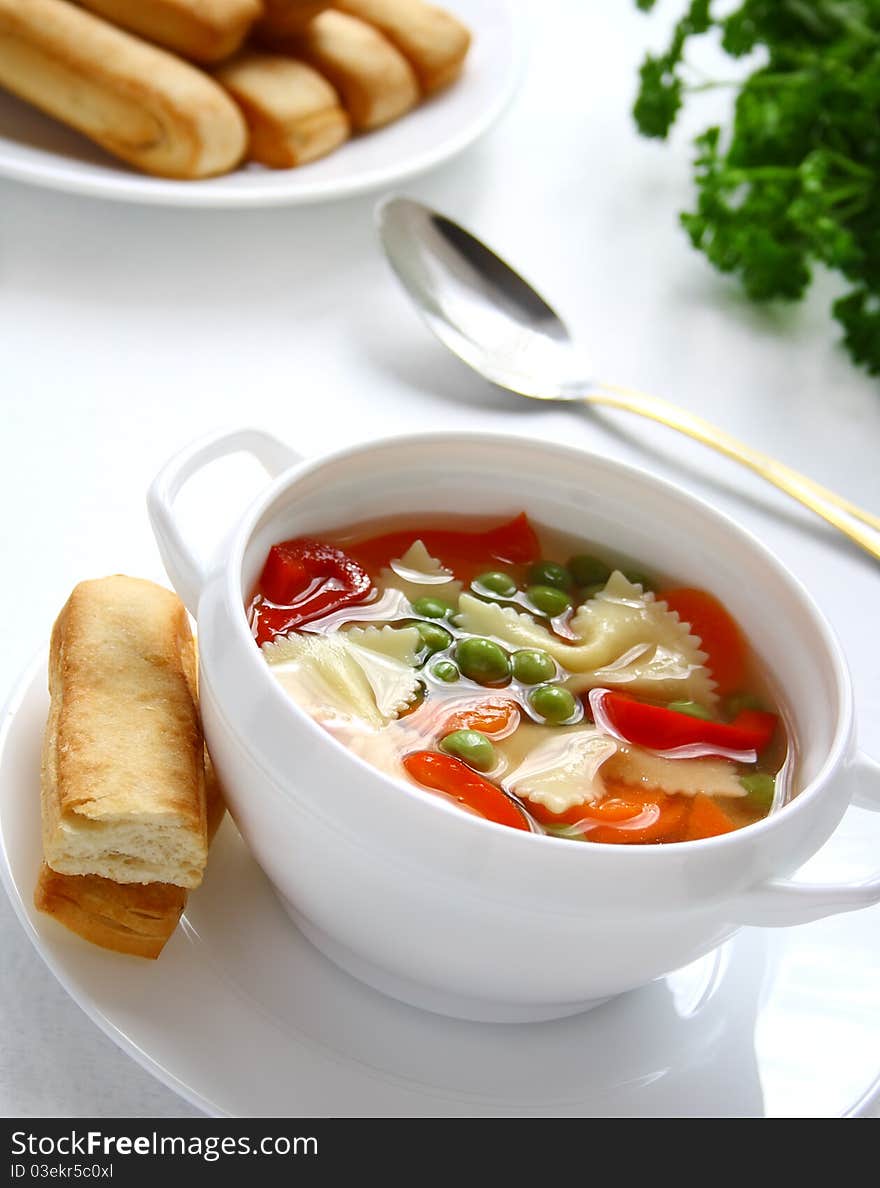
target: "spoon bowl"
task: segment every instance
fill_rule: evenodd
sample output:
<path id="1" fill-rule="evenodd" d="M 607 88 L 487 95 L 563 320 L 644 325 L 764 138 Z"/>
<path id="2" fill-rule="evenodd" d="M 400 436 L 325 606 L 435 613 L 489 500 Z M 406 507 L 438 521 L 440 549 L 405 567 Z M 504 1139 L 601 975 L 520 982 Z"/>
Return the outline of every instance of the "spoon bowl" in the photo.
<path id="1" fill-rule="evenodd" d="M 520 395 L 551 400 L 582 398 L 592 385 L 583 378 L 589 373 L 584 354 L 576 345 L 562 319 L 547 301 L 485 244 L 454 221 L 420 203 L 402 196 L 381 203 L 378 212 L 379 233 L 391 267 L 433 333 L 456 355 L 489 381 Z"/>
<path id="2" fill-rule="evenodd" d="M 549 303 L 519 274 L 471 232 L 444 215 L 412 199 L 396 195 L 378 205 L 377 219 L 380 238 L 391 267 L 427 325 L 446 347 L 489 382 L 519 395 L 542 400 L 570 401 L 616 408 L 659 422 L 741 463 L 816 513 L 876 559 L 880 561 L 880 517 L 866 511 L 781 462 L 745 444 L 691 412 L 658 398 L 595 379 L 586 354 Z"/>

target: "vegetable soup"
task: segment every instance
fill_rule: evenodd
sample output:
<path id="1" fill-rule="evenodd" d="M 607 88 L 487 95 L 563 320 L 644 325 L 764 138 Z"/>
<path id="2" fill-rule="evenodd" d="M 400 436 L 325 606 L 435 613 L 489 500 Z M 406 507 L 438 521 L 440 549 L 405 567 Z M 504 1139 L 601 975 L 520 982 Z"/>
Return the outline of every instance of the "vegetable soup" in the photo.
<path id="1" fill-rule="evenodd" d="M 794 755 L 779 709 L 739 626 L 713 594 L 643 572 L 638 565 L 533 524 L 522 514 L 499 524 L 459 517 L 439 525 L 398 520 L 346 532 L 280 542 L 271 548 L 248 610 L 254 637 L 277 680 L 314 719 L 361 757 L 391 775 L 442 797 L 462 810 L 510 827 L 595 844 L 662 844 L 717 836 L 757 821 L 789 797 Z"/>

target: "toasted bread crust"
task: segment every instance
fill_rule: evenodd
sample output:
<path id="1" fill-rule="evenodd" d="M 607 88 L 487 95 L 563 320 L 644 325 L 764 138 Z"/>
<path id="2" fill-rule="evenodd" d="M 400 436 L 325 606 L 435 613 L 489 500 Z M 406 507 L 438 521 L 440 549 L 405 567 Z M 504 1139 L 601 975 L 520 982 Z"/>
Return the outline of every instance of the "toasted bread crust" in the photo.
<path id="1" fill-rule="evenodd" d="M 252 25 L 262 13 L 261 0 L 78 0 L 83 6 L 112 22 L 195 61 L 207 63 L 219 62 L 232 55 L 240 47 Z"/>
<path id="2" fill-rule="evenodd" d="M 420 94 L 417 78 L 405 57 L 376 28 L 334 9 L 316 16 L 299 36 L 278 39 L 275 43 L 280 52 L 306 61 L 327 78 L 339 93 L 355 130 L 368 130 L 384 125 L 410 111 L 419 102 Z"/>
<path id="3" fill-rule="evenodd" d="M 314 17 L 331 6 L 332 0 L 263 0 L 264 14 L 257 26 L 257 31 L 272 37 L 292 35 L 301 32 Z"/>
<path id="4" fill-rule="evenodd" d="M 174 931 L 187 902 L 187 890 L 167 883 L 122 884 L 94 875 L 68 875 L 55 872 L 44 862 L 41 866 L 34 895 L 35 907 L 90 943 L 114 951 L 155 960 Z M 225 805 L 206 751 L 205 763 L 208 839 L 212 839 L 224 817 Z"/>
<path id="5" fill-rule="evenodd" d="M 42 863 L 34 896 L 35 906 L 89 942 L 114 951 L 152 959 L 157 958 L 176 927 L 185 906 L 187 893 L 185 889 L 168 884 L 122 885 L 99 876 L 61 874 Z"/>
<path id="6" fill-rule="evenodd" d="M 149 582 L 119 576 L 78 584 L 59 616 L 52 633 L 49 674 L 50 710 L 44 741 L 41 785 L 44 857 L 57 873 L 98 875 L 123 883 L 167 882 L 186 887 L 199 885 L 207 856 L 203 741 L 197 707 L 195 649 L 185 610 L 176 595 Z"/>
<path id="7" fill-rule="evenodd" d="M 451 83 L 460 73 L 471 42 L 471 35 L 468 29 L 450 13 L 420 0 L 334 0 L 334 7 L 373 25 L 383 33 L 407 59 L 414 70 L 424 93 L 430 94 Z"/>
<path id="8" fill-rule="evenodd" d="M 0 0 L 0 85 L 81 132 L 118 157 L 148 173 L 172 178 L 193 179 L 228 172 L 241 161 L 247 142 L 245 122 L 235 104 L 213 79 L 192 65 L 63 0 Z"/>
<path id="9" fill-rule="evenodd" d="M 218 70 L 214 75 L 238 102 L 245 116 L 250 131 L 249 158 L 272 168 L 287 168 L 299 166 L 327 154 L 347 139 L 350 133 L 350 122 L 335 90 L 326 79 L 306 63 L 282 56 L 248 52 Z"/>

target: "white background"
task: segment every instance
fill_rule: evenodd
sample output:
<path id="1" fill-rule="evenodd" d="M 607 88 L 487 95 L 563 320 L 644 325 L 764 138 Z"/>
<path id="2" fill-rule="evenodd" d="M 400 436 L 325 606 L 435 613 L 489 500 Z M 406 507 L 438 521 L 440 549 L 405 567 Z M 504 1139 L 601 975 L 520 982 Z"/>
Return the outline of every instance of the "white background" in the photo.
<path id="1" fill-rule="evenodd" d="M 112 572 L 162 576 L 144 509 L 144 488 L 170 451 L 211 427 L 253 423 L 268 427 L 307 454 L 389 431 L 483 426 L 576 443 L 643 466 L 707 498 L 755 531 L 809 588 L 839 634 L 854 672 L 862 746 L 880 756 L 880 669 L 877 664 L 878 565 L 761 481 L 693 443 L 630 417 L 535 405 L 490 389 L 442 351 L 412 314 L 379 255 L 368 197 L 315 208 L 210 213 L 115 205 L 0 182 L 0 370 L 3 412 L 0 445 L 4 580 L 0 585 L 0 683 L 5 689 L 46 640 L 53 619 L 75 581 Z M 649 19 L 624 0 L 546 0 L 532 5 L 531 62 L 523 85 L 503 123 L 462 157 L 405 188 L 472 226 L 536 282 L 591 348 L 597 375 L 663 395 L 702 414 L 875 511 L 879 510 L 880 386 L 849 363 L 827 311 L 834 284 L 821 277 L 804 306 L 755 310 L 689 246 L 675 215 L 690 203 L 688 125 L 701 128 L 725 104 L 724 96 L 699 98 L 699 113 L 665 146 L 639 139 L 629 117 L 638 64 L 648 45 L 660 45 L 680 3 L 662 3 Z M 191 1110 L 114 1048 L 66 997 L 33 953 L 4 901 L 0 908 L 3 1042 L 0 1052 L 0 1111 L 5 1115 L 187 1116 Z"/>

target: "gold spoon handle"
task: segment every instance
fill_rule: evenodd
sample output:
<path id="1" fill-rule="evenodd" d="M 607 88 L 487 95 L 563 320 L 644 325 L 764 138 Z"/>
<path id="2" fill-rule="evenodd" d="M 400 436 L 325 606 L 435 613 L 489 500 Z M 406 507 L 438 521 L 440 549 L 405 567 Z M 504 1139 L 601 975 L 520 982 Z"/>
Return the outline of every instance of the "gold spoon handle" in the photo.
<path id="1" fill-rule="evenodd" d="M 880 561 L 880 517 L 866 511 L 782 463 L 750 447 L 696 415 L 658 398 L 612 385 L 603 383 L 583 394 L 584 402 L 622 409 L 653 420 L 696 440 L 741 463 L 781 489 L 831 524 L 875 558 Z"/>

